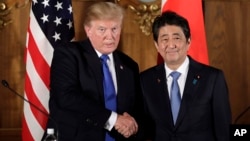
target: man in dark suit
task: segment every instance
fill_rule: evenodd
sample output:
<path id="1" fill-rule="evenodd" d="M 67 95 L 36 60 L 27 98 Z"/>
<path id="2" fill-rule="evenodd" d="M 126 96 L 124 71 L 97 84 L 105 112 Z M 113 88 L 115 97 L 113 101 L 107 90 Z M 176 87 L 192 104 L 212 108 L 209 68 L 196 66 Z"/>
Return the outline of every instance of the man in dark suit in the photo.
<path id="1" fill-rule="evenodd" d="M 190 29 L 187 20 L 174 12 L 166 11 L 156 18 L 152 26 L 153 36 L 158 53 L 163 57 L 164 63 L 158 65 L 148 69 L 141 73 L 141 83 L 146 109 L 148 124 L 147 131 L 148 139 L 155 141 L 229 141 L 229 125 L 231 122 L 231 113 L 227 86 L 222 70 L 202 64 L 194 60 L 189 56 L 187 54 L 191 41 Z M 177 78 L 174 77 L 178 74 Z"/>
<path id="2" fill-rule="evenodd" d="M 138 125 L 140 126 L 143 109 L 143 104 L 139 81 L 139 69 L 138 64 L 125 54 L 116 50 L 119 43 L 124 11 L 120 6 L 110 2 L 98 2 L 89 8 L 85 16 L 84 28 L 88 37 L 85 41 L 79 42 L 72 42 L 63 44 L 55 49 L 51 69 L 51 93 L 49 102 L 50 118 L 47 127 L 53 127 L 58 130 L 60 141 L 124 141 L 141 140 L 140 129 L 138 129 Z M 114 109 L 109 108 L 107 105 L 104 87 L 104 78 L 106 74 L 104 75 L 101 57 L 103 55 L 109 58 L 106 65 L 111 75 L 112 83 L 108 84 L 107 89 L 113 88 L 114 95 L 110 98 L 116 106 Z M 105 138 L 109 135 L 109 140 Z"/>

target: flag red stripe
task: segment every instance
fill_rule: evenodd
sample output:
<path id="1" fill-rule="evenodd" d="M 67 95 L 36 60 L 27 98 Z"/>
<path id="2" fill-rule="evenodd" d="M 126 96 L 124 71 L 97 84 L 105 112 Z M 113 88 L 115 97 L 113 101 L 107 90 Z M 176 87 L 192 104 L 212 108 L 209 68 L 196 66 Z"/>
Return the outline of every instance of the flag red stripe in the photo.
<path id="1" fill-rule="evenodd" d="M 29 27 L 27 33 L 27 46 L 25 52 L 26 71 L 25 82 L 25 95 L 29 101 L 33 103 L 35 107 L 32 106 L 27 103 L 24 103 L 24 114 L 22 136 L 23 134 L 23 141 L 38 141 L 42 139 L 46 126 L 48 118 L 41 110 L 45 112 L 45 114 L 49 112 L 48 108 L 50 76 L 50 65 L 53 55 L 54 47 L 58 44 L 63 41 L 71 40 L 74 35 L 74 29 L 73 24 L 68 28 L 68 21 L 73 21 L 72 8 L 71 4 L 71 0 L 61 0 L 60 2 L 61 6 L 59 10 L 55 8 L 59 3 L 55 1 L 51 1 L 50 5 L 46 5 L 41 1 L 32 1 L 30 12 Z M 56 16 L 62 16 L 70 20 L 61 20 L 62 24 L 57 26 L 52 19 L 56 19 Z M 59 33 L 60 41 L 55 39 L 55 33 Z M 48 11 L 45 13 L 42 11 Z M 40 110 L 37 110 L 37 106 Z M 43 16 L 41 19 L 41 14 Z"/>
<path id="2" fill-rule="evenodd" d="M 47 111 L 41 103 L 39 99 L 37 97 L 32 87 L 32 86 L 31 82 L 27 73 L 26 72 L 25 81 L 25 90 L 27 98 L 30 102 L 35 103 L 38 108 L 43 111 L 47 114 L 49 113 Z M 45 129 L 46 127 L 47 120 L 47 116 L 42 113 L 37 109 L 32 106 L 30 106 L 32 112 L 34 116 L 42 128 Z"/>
<path id="3" fill-rule="evenodd" d="M 37 47 L 38 47 L 33 37 L 32 31 L 31 31 L 29 26 L 28 31 L 27 37 L 28 39 L 27 46 L 25 51 L 25 55 L 26 69 L 30 70 L 26 71 L 25 78 L 25 95 L 27 99 L 37 107 L 46 113 L 48 113 L 43 102 L 42 104 L 41 102 L 44 101 L 45 97 L 39 97 L 39 93 L 43 93 L 41 91 L 37 92 L 33 89 L 36 88 L 37 90 L 37 81 L 43 83 L 45 89 L 49 87 L 49 76 L 50 68 L 49 66 L 44 59 Z M 43 133 L 41 129 L 44 131 L 46 127 L 47 119 L 48 117 L 41 112 L 33 106 L 27 103 L 24 104 L 27 105 L 24 109 L 25 110 L 23 122 L 23 129 L 22 133 L 23 139 L 25 141 L 29 141 L 40 140 Z M 36 76 L 37 74 L 39 77 L 34 78 L 31 83 L 31 79 L 28 77 L 32 77 Z M 42 71 L 47 71 L 47 75 L 45 72 Z"/>
<path id="4" fill-rule="evenodd" d="M 47 63 L 43 56 L 40 52 L 36 43 L 33 37 L 33 35 L 29 27 L 29 40 L 28 45 L 29 43 L 29 47 L 28 49 L 30 53 L 31 51 L 30 55 L 32 59 L 32 60 L 37 72 L 48 89 L 49 89 L 49 85 L 50 79 L 49 81 L 50 75 L 50 67 Z"/>
<path id="5" fill-rule="evenodd" d="M 34 140 L 29 129 L 27 125 L 26 119 L 24 118 L 23 117 L 22 124 L 22 140 L 25 141 L 34 141 Z"/>

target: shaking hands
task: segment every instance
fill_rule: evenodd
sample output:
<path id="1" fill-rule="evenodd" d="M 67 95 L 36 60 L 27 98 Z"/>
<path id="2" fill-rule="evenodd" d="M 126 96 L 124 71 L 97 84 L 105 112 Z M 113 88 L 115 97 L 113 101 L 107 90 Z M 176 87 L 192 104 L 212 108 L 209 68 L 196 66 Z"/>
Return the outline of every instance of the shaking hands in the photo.
<path id="1" fill-rule="evenodd" d="M 131 116 L 126 112 L 124 112 L 123 115 L 118 115 L 117 120 L 114 127 L 115 127 L 116 130 L 126 138 L 128 138 L 132 135 L 136 134 L 138 130 L 138 125 L 134 118 Z"/>

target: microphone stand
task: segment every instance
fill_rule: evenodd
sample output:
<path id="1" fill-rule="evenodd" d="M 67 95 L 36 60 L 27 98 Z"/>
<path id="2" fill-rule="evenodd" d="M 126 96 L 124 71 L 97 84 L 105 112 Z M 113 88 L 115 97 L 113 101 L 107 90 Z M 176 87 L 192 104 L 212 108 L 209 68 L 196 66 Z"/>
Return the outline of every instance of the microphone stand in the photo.
<path id="1" fill-rule="evenodd" d="M 47 117 L 53 122 L 57 129 L 56 131 L 57 137 L 57 141 L 59 141 L 59 135 L 58 131 L 59 133 L 57 125 L 55 120 L 49 116 L 50 115 L 46 113 L 46 112 L 42 110 L 37 106 L 28 100 L 18 93 L 13 89 L 11 88 L 6 80 L 2 80 L 2 85 L 9 89 L 9 90 L 19 97 L 33 107 Z"/>
<path id="2" fill-rule="evenodd" d="M 248 107 L 239 115 L 237 117 L 234 122 L 235 125 L 239 119 L 250 109 L 250 106 Z"/>

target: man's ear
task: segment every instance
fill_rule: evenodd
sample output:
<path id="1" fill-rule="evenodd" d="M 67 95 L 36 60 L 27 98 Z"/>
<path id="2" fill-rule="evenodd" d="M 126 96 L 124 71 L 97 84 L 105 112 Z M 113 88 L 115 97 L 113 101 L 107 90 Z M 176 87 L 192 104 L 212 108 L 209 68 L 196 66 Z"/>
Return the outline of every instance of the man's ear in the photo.
<path id="1" fill-rule="evenodd" d="M 191 43 L 191 39 L 190 37 L 187 41 L 188 50 L 189 50 Z"/>
<path id="2" fill-rule="evenodd" d="M 158 44 L 155 40 L 154 43 L 154 44 L 157 50 L 158 50 Z"/>
<path id="3" fill-rule="evenodd" d="M 91 35 L 90 34 L 90 27 L 86 25 L 84 25 L 84 29 L 87 36 Z"/>
<path id="4" fill-rule="evenodd" d="M 188 38 L 187 43 L 190 44 L 191 42 L 191 38 Z"/>

